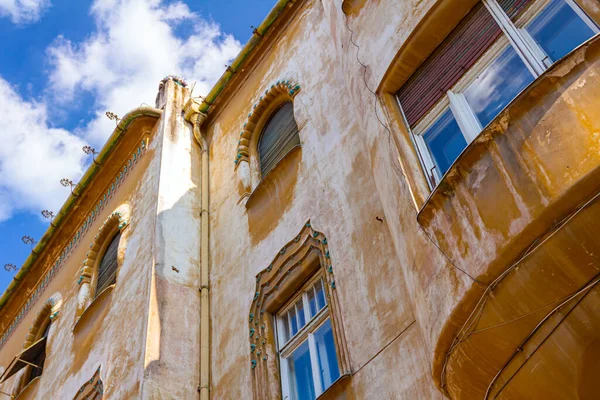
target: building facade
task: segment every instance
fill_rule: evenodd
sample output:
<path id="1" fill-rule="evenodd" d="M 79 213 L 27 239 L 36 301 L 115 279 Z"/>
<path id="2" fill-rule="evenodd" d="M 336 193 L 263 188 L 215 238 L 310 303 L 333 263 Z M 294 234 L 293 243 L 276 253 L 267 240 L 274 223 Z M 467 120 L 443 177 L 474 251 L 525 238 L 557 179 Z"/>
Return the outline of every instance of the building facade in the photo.
<path id="1" fill-rule="evenodd" d="M 0 396 L 22 399 L 586 399 L 600 398 L 596 377 L 600 371 L 600 240 L 595 231 L 600 183 L 600 4 L 595 0 L 280 0 L 206 98 L 191 98 L 186 82 L 171 76 L 161 81 L 155 107 L 139 107 L 121 118 L 101 153 L 93 154 L 93 162 L 0 300 Z"/>

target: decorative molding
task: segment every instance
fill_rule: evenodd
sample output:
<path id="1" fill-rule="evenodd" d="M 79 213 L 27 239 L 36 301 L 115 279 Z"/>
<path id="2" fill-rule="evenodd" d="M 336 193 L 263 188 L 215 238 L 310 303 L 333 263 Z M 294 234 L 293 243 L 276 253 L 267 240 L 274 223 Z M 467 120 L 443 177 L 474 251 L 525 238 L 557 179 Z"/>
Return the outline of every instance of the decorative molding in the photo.
<path id="1" fill-rule="evenodd" d="M 62 297 L 60 293 L 56 293 L 48 299 L 38 314 L 35 320 L 30 328 L 22 347 L 27 348 L 31 346 L 35 341 L 39 339 L 39 333 L 42 328 L 45 328 L 45 323 L 49 318 L 51 324 L 58 316 L 62 303 Z"/>
<path id="2" fill-rule="evenodd" d="M 348 352 L 343 332 L 342 320 L 337 295 L 333 266 L 326 236 L 313 228 L 309 220 L 297 236 L 279 251 L 270 265 L 256 276 L 256 287 L 248 317 L 249 329 L 248 334 L 250 345 L 250 366 L 252 370 L 254 399 L 272 398 L 279 395 L 279 365 L 277 354 L 273 314 L 296 290 L 307 279 L 317 273 L 322 273 L 326 294 L 330 308 L 330 316 L 342 374 L 351 372 Z"/>
<path id="3" fill-rule="evenodd" d="M 302 87 L 300 85 L 289 80 L 280 80 L 271 85 L 253 106 L 252 110 L 248 115 L 247 119 L 243 126 L 238 143 L 236 157 L 234 161 L 236 170 L 239 164 L 243 161 L 249 161 L 250 153 L 250 141 L 256 129 L 257 124 L 267 110 L 269 110 L 271 103 L 281 96 L 289 100 L 293 100 Z"/>
<path id="4" fill-rule="evenodd" d="M 109 216 L 103 223 L 90 246 L 90 250 L 86 254 L 86 258 L 83 263 L 78 281 L 79 286 L 85 283 L 91 283 L 91 281 L 98 256 L 98 254 L 107 239 L 111 239 L 111 235 L 115 230 L 122 231 L 128 224 L 129 213 L 127 205 L 123 205 Z"/>
<path id="5" fill-rule="evenodd" d="M 104 391 L 103 390 L 103 383 L 100 376 L 100 371 L 101 367 L 99 366 L 92 378 L 84 383 L 78 391 L 72 400 L 98 400 L 103 398 Z"/>
<path id="6" fill-rule="evenodd" d="M 113 182 L 92 210 L 69 242 L 62 250 L 53 265 L 33 291 L 25 304 L 4 332 L 0 338 L 0 349 L 2 348 L 10 336 L 16 329 L 43 292 L 65 263 L 68 258 L 78 246 L 84 236 L 95 221 L 100 213 L 134 167 L 146 152 L 148 144 L 148 139 L 144 139 L 133 153 L 130 159 L 128 159 L 121 171 L 118 173 Z"/>

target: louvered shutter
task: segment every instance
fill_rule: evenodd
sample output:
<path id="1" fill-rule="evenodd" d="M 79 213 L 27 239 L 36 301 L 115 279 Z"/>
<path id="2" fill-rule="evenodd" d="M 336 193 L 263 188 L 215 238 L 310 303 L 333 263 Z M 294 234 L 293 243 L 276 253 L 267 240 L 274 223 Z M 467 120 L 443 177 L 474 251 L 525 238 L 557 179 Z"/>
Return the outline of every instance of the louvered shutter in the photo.
<path id="1" fill-rule="evenodd" d="M 498 0 L 498 2 L 501 7 L 507 15 L 513 22 L 519 17 L 529 4 L 533 2 L 530 0 Z"/>
<path id="2" fill-rule="evenodd" d="M 397 94 L 409 125 L 413 127 L 445 94 L 481 56 L 501 34 L 501 30 L 489 12 L 482 3 L 478 3 L 433 53 L 403 86 Z"/>
<path id="3" fill-rule="evenodd" d="M 286 102 L 273 113 L 266 125 L 259 140 L 258 149 L 262 176 L 264 177 L 291 149 L 300 144 L 297 124 L 294 118 L 292 102 Z"/>
<path id="4" fill-rule="evenodd" d="M 117 255 L 119 242 L 121 235 L 120 233 L 115 236 L 109 245 L 98 268 L 98 277 L 96 287 L 96 295 L 100 294 L 105 289 L 116 282 L 117 262 Z"/>

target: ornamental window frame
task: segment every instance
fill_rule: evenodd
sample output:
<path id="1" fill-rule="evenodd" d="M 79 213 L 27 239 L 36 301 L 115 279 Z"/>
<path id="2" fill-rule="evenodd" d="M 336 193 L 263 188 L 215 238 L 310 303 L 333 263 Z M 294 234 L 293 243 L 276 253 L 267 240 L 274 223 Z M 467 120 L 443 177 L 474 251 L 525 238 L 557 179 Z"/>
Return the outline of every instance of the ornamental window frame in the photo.
<path id="1" fill-rule="evenodd" d="M 467 87 L 489 67 L 507 49 L 512 48 L 531 74 L 531 81 L 525 85 L 521 91 L 530 86 L 538 77 L 549 69 L 557 60 L 551 60 L 524 27 L 540 14 L 553 0 L 534 0 L 520 16 L 514 21 L 503 11 L 497 0 L 481 0 L 480 2 L 491 15 L 502 31 L 499 38 L 485 50 L 483 54 L 447 92 L 435 105 L 430 108 L 420 120 L 411 127 L 404 115 L 402 105 L 398 96 L 394 96 L 417 152 L 419 162 L 426 178 L 429 189 L 433 190 L 441 181 L 445 173 L 441 174 L 424 139 L 424 134 L 450 110 L 450 116 L 454 118 L 466 143 L 465 148 L 479 135 L 484 128 L 476 117 L 472 108 L 468 103 L 463 93 Z M 560 0 L 566 3 L 593 33 L 592 38 L 600 32 L 600 28 L 574 0 Z M 511 100 L 503 108 L 507 107 L 512 101 Z M 455 158 L 448 169 L 455 163 Z M 518 97 L 519 91 L 513 98 Z"/>
<path id="2" fill-rule="evenodd" d="M 88 251 L 79 275 L 78 282 L 79 288 L 76 315 L 76 324 L 89 306 L 105 293 L 109 292 L 115 287 L 122 264 L 122 251 L 124 244 L 122 232 L 129 226 L 129 218 L 130 212 L 128 204 L 123 204 L 108 216 L 108 217 L 103 223 L 90 246 L 90 251 Z M 118 244 L 115 277 L 115 282 L 98 292 L 97 285 L 100 264 L 101 264 L 108 248 L 117 235 L 121 235 Z"/>
<path id="3" fill-rule="evenodd" d="M 36 316 L 29 330 L 22 346 L 23 350 L 15 356 L 3 373 L 0 379 L 0 383 L 4 383 L 8 379 L 18 373 L 16 383 L 13 387 L 12 397 L 15 398 L 29 386 L 32 382 L 41 377 L 47 360 L 50 337 L 50 330 L 58 316 L 62 305 L 62 297 L 60 293 L 54 293 L 43 305 L 41 309 Z M 29 358 L 34 354 L 38 356 L 43 355 L 42 363 L 36 367 L 36 363 L 26 360 L 22 361 L 20 357 Z M 39 375 L 33 368 L 40 368 Z"/>
<path id="4" fill-rule="evenodd" d="M 328 305 L 328 313 L 338 361 L 339 377 L 330 387 L 349 377 L 352 373 L 339 302 L 333 265 L 327 238 L 323 233 L 314 229 L 309 220 L 295 238 L 282 247 L 269 266 L 256 275 L 256 289 L 248 317 L 250 350 L 250 367 L 252 371 L 252 379 L 253 399 L 282 398 L 282 378 L 285 379 L 281 369 L 277 333 L 277 314 L 283 310 L 300 294 L 299 289 L 319 278 L 323 280 L 323 286 Z M 323 319 L 323 310 L 319 316 Z"/>
<path id="5" fill-rule="evenodd" d="M 254 104 L 245 121 L 239 134 L 234 161 L 234 167 L 238 181 L 238 192 L 242 198 L 248 198 L 264 178 L 276 168 L 278 164 L 297 148 L 302 146 L 302 141 L 300 137 L 300 132 L 306 123 L 301 121 L 298 117 L 296 99 L 301 90 L 301 86 L 294 81 L 288 79 L 275 82 L 259 96 L 258 101 Z M 258 150 L 259 141 L 263 135 L 265 127 L 280 108 L 290 101 L 293 107 L 293 114 L 296 124 L 299 143 L 278 159 L 271 169 L 263 176 L 261 169 L 260 158 Z"/>
<path id="6" fill-rule="evenodd" d="M 261 128 L 256 140 L 256 146 L 251 146 L 251 155 L 254 155 L 258 165 L 257 172 L 260 174 L 258 178 L 260 180 L 264 179 L 270 172 L 276 168 L 278 163 L 289 153 L 296 147 L 300 145 L 299 127 L 294 114 L 294 101 L 282 99 L 283 101 L 277 105 L 267 116 Z M 293 146 L 286 149 L 287 146 L 281 146 L 274 160 L 267 166 L 262 153 L 261 145 L 267 136 L 271 135 L 280 137 L 284 132 L 271 126 L 275 119 L 287 112 L 291 113 L 291 118 L 294 125 L 293 130 L 288 133 L 288 138 Z M 274 151 L 277 147 L 274 142 L 267 148 Z M 291 109 L 287 110 L 285 109 L 288 104 Z"/>

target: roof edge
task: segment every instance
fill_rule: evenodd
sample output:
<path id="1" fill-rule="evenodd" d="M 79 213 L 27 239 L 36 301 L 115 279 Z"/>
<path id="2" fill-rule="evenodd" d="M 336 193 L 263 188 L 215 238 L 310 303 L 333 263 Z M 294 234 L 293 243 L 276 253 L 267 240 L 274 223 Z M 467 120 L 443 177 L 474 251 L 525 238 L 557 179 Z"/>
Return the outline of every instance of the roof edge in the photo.
<path id="1" fill-rule="evenodd" d="M 254 51 L 256 47 L 260 44 L 272 26 L 283 13 L 288 4 L 294 4 L 301 0 L 278 0 L 276 4 L 260 25 L 255 29 L 253 34 L 249 40 L 227 69 L 222 75 L 205 98 L 204 98 L 199 111 L 206 114 L 225 88 L 227 87 L 230 81 L 246 62 L 249 57 Z"/>
<path id="2" fill-rule="evenodd" d="M 151 107 L 138 107 L 127 113 L 120 121 L 98 155 L 96 162 L 92 163 L 80 180 L 61 208 L 44 234 L 16 274 L 0 298 L 0 309 L 4 308 L 19 285 L 20 281 L 28 274 L 39 254 L 42 254 L 47 244 L 53 236 L 55 231 L 60 227 L 77 201 L 79 196 L 85 191 L 102 166 L 104 161 L 108 158 L 125 133 L 132 122 L 141 117 L 147 116 L 159 118 L 162 114 L 162 110 Z"/>

